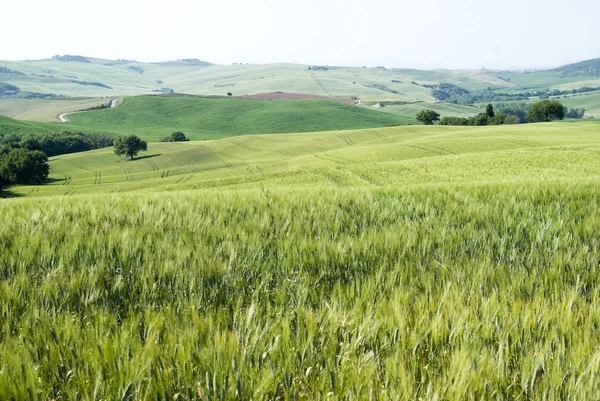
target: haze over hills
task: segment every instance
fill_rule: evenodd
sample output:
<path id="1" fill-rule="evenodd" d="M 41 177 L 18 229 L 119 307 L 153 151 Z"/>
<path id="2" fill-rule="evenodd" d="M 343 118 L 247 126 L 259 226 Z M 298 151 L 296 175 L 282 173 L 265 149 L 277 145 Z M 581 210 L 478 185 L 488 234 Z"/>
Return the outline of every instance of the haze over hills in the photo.
<path id="1" fill-rule="evenodd" d="M 535 98 L 542 93 L 559 96 L 566 106 L 586 108 L 586 117 L 600 116 L 600 59 L 594 59 L 545 71 L 435 70 L 422 70 L 380 67 L 370 68 L 301 65 L 297 64 L 247 64 L 217 65 L 197 59 L 144 63 L 131 60 L 110 60 L 68 55 L 41 60 L 15 61 L 0 61 L 0 115 L 40 121 L 56 121 L 57 113 L 83 109 L 97 103 L 97 99 L 129 95 L 170 94 L 175 93 L 208 96 L 242 96 L 278 92 L 312 95 L 332 98 L 359 99 L 363 107 L 381 102 L 390 107 L 379 110 L 412 117 L 422 108 L 432 108 L 445 112 L 448 103 L 456 104 L 450 115 L 472 116 L 477 110 L 465 106 L 482 104 L 488 101 L 519 99 L 502 95 L 529 93 L 523 99 Z M 59 100 L 64 102 L 50 104 L 39 100 Z M 467 93 L 476 94 L 467 99 L 457 97 Z M 586 89 L 585 93 L 578 92 L 582 87 Z"/>

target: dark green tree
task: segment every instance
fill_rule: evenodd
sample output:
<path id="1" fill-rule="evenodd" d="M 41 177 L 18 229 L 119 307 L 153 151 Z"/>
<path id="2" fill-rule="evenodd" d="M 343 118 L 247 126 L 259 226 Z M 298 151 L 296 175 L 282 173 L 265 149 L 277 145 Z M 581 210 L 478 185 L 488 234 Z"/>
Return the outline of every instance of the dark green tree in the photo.
<path id="1" fill-rule="evenodd" d="M 147 151 L 147 142 L 142 140 L 135 135 L 131 135 L 127 136 L 121 136 L 114 139 L 114 153 L 120 156 L 122 155 L 129 156 L 131 160 L 137 155 L 139 151 Z"/>
<path id="2" fill-rule="evenodd" d="M 12 150 L 0 158 L 0 179 L 11 184 L 30 184 L 43 182 L 47 177 L 49 173 L 48 157 L 42 151 L 32 151 L 22 148 Z"/>
<path id="3" fill-rule="evenodd" d="M 526 117 L 529 122 L 548 122 L 553 121 L 558 119 L 562 120 L 564 116 L 564 110 L 563 105 L 559 102 L 555 100 L 544 100 L 533 104 L 527 113 Z"/>
<path id="4" fill-rule="evenodd" d="M 486 107 L 486 111 L 485 112 L 488 117 L 491 118 L 495 117 L 495 113 L 492 104 L 488 104 Z"/>
<path id="5" fill-rule="evenodd" d="M 228 97 L 231 97 L 232 95 L 231 91 L 230 93 L 229 91 L 227 94 Z"/>
<path id="6" fill-rule="evenodd" d="M 421 111 L 416 115 L 416 119 L 426 125 L 433 125 L 435 121 L 439 121 L 440 114 L 430 109 L 425 109 Z"/>
<path id="7" fill-rule="evenodd" d="M 166 137 L 160 140 L 162 142 L 180 142 L 189 141 L 189 140 L 185 135 L 183 132 L 173 132 L 173 133 Z"/>

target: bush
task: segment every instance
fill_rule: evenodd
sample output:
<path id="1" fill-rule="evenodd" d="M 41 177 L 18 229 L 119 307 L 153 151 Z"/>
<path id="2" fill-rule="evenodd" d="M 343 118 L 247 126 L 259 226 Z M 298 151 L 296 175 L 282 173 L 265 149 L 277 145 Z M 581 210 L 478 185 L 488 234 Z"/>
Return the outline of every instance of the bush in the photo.
<path id="1" fill-rule="evenodd" d="M 183 132 L 173 132 L 173 133 L 166 137 L 160 140 L 160 142 L 182 142 L 189 141 L 189 140 L 185 135 Z"/>
<path id="2" fill-rule="evenodd" d="M 48 158 L 43 152 L 37 150 L 31 151 L 24 148 L 13 149 L 0 157 L 0 176 L 5 183 L 16 184 L 30 184 L 43 182 L 47 177 L 49 173 Z"/>

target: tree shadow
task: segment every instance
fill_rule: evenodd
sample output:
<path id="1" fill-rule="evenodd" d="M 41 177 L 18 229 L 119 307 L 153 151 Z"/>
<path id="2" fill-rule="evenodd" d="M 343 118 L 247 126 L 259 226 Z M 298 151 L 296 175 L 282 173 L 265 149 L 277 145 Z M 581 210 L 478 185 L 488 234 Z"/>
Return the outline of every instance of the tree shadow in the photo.
<path id="1" fill-rule="evenodd" d="M 132 160 L 128 159 L 128 161 L 133 161 L 146 159 L 155 157 L 163 155 L 161 154 L 152 154 L 154 155 L 137 156 Z"/>
<path id="2" fill-rule="evenodd" d="M 1 190 L 0 191 L 0 199 L 11 198 L 19 198 L 24 196 L 24 195 L 12 193 L 12 192 L 5 190 L 7 189 L 3 189 Z"/>
<path id="3" fill-rule="evenodd" d="M 68 181 L 67 180 L 66 178 L 46 178 L 43 183 L 37 185 L 53 184 L 52 183 Z"/>

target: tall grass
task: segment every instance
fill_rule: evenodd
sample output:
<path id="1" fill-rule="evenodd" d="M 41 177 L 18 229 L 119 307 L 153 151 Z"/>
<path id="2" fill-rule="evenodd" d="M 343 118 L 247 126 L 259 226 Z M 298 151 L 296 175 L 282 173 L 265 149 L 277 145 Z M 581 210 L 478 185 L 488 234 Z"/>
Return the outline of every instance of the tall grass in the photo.
<path id="1" fill-rule="evenodd" d="M 523 399 L 539 400 L 596 399 L 600 393 L 599 276 L 600 187 L 597 183 L 525 184 L 512 183 L 404 189 L 298 189 L 179 192 L 167 194 L 129 194 L 5 200 L 0 205 L 4 223 L 0 226 L 0 399 L 192 399 L 221 400 L 325 399 L 440 400 Z"/>

